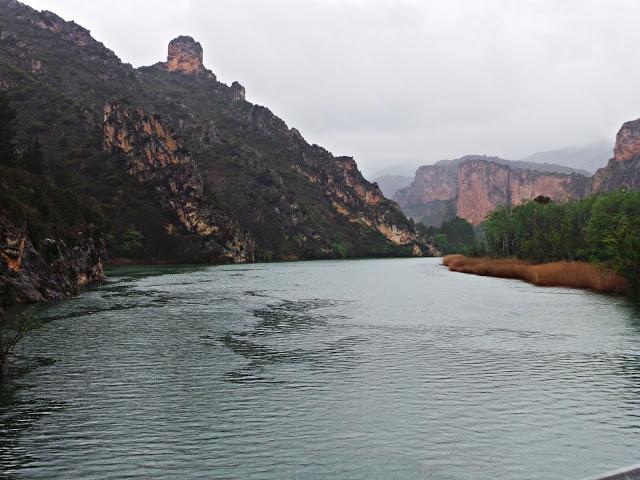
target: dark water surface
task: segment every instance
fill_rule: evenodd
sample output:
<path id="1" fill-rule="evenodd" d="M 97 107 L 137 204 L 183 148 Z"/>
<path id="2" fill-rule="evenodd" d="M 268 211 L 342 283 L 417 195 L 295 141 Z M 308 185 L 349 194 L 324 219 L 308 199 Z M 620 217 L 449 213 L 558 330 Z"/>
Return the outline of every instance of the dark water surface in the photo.
<path id="1" fill-rule="evenodd" d="M 334 479 L 576 479 L 640 461 L 640 313 L 623 299 L 558 288 L 544 289 L 513 281 L 448 273 L 436 259 L 399 259 L 209 267 L 141 267 L 112 269 L 108 282 L 69 301 L 41 309 L 46 324 L 26 339 L 20 352 L 33 364 L 29 372 L 0 387 L 0 475 L 18 478 L 95 479 L 145 478 Z"/>

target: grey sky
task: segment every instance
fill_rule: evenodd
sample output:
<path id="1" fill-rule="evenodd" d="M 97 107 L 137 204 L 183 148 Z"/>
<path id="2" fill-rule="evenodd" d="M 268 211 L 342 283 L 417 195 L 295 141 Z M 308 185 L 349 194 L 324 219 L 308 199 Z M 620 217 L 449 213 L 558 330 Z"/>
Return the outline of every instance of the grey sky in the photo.
<path id="1" fill-rule="evenodd" d="M 336 154 L 353 155 L 367 175 L 392 164 L 410 163 L 421 164 L 477 152 L 517 158 L 539 151 L 612 139 L 622 122 L 640 117 L 640 28 L 640 0 L 242 0 L 121 0 L 99 1 L 75 0 L 26 0 L 34 8 L 51 10 L 90 29 L 94 37 L 106 44 L 124 61 L 140 67 L 165 59 L 168 40 L 180 34 L 191 35 L 203 44 L 205 63 L 225 84 L 237 80 L 246 87 L 248 100 L 266 106 L 303 134 L 310 143 L 318 143 Z"/>

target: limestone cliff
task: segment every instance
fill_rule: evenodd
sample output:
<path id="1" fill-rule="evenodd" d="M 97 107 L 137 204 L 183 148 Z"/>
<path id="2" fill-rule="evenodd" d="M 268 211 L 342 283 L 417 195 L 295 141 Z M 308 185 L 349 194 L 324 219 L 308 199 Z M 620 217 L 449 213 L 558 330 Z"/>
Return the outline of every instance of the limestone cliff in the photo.
<path id="1" fill-rule="evenodd" d="M 543 173 L 530 170 L 513 169 L 509 166 L 480 160 L 469 160 L 461 164 L 458 173 L 456 208 L 456 215 L 467 220 L 474 225 L 479 225 L 491 211 L 495 210 L 500 205 L 517 205 L 541 195 L 549 197 L 555 201 L 565 201 L 582 197 L 587 190 L 589 182 L 587 177 L 575 174 L 571 175 Z"/>
<path id="2" fill-rule="evenodd" d="M 116 102 L 105 104 L 103 126 L 104 132 L 103 143 L 105 151 L 112 153 L 125 153 L 128 158 L 127 173 L 142 183 L 150 182 L 154 185 L 157 198 L 162 207 L 175 215 L 175 224 L 165 224 L 166 231 L 170 233 L 177 229 L 182 229 L 189 233 L 201 237 L 212 261 L 241 263 L 253 260 L 253 242 L 249 236 L 241 233 L 240 227 L 231 219 L 229 214 L 206 205 L 203 201 L 203 181 L 190 154 L 171 133 L 158 117 L 147 114 L 142 108 L 132 108 Z"/>
<path id="3" fill-rule="evenodd" d="M 503 204 L 516 205 L 540 195 L 544 195 L 558 201 L 582 197 L 589 188 L 588 178 L 582 175 L 534 171 L 496 157 L 468 156 L 456 160 L 439 162 L 434 165 L 420 167 L 411 186 L 397 192 L 394 198 L 407 213 L 417 220 L 429 225 L 439 226 L 443 221 L 458 216 L 467 220 L 474 225 L 479 225 L 490 211 Z"/>
<path id="4" fill-rule="evenodd" d="M 170 42 L 168 48 L 168 53 L 166 65 L 166 69 L 170 72 L 179 72 L 191 75 L 202 73 L 206 70 L 203 64 L 203 51 L 202 46 L 191 37 L 187 36 L 179 36 Z"/>
<path id="5" fill-rule="evenodd" d="M 634 190 L 640 190 L 640 119 L 628 122 L 623 125 L 617 135 L 613 158 L 611 158 L 606 166 L 596 171 L 593 180 L 592 190 L 595 192 L 602 191 L 611 191 L 619 189 Z"/>
<path id="6" fill-rule="evenodd" d="M 96 242 L 91 236 L 81 232 L 75 232 L 72 245 L 60 238 L 45 238 L 37 249 L 27 228 L 17 226 L 5 216 L 0 215 L 0 307 L 18 303 L 26 303 L 60 299 L 70 296 L 77 292 L 78 287 L 103 278 L 104 244 L 100 241 Z"/>

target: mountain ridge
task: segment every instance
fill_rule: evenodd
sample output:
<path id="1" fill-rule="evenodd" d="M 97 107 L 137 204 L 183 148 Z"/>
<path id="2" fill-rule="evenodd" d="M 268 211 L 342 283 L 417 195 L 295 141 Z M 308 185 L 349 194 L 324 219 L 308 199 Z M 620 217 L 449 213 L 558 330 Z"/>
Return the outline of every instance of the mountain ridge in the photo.
<path id="1" fill-rule="evenodd" d="M 378 187 L 364 179 L 352 157 L 336 157 L 318 145 L 309 145 L 295 128 L 291 128 L 267 108 L 246 102 L 244 87 L 237 82 L 225 86 L 202 62 L 202 46 L 189 36 L 180 36 L 169 43 L 166 60 L 138 69 L 120 61 L 116 54 L 91 36 L 89 31 L 52 13 L 39 12 L 15 0 L 1 0 L 0 5 L 0 89 L 7 94 L 18 113 L 15 138 L 22 149 L 37 139 L 45 153 L 46 172 L 56 185 L 96 207 L 106 246 L 101 259 L 126 256 L 145 261 L 218 262 L 382 256 L 431 255 L 434 249 L 394 202 L 384 198 Z M 43 247 L 34 237 L 35 251 Z"/>

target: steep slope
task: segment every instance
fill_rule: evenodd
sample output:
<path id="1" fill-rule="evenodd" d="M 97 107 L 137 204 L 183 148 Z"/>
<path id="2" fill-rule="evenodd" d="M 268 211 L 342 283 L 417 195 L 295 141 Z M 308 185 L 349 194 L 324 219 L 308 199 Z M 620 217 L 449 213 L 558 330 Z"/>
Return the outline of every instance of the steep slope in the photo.
<path id="1" fill-rule="evenodd" d="M 89 31 L 50 12 L 38 12 L 14 0 L 0 0 L 0 88 L 8 93 L 19 113 L 18 132 L 22 144 L 37 137 L 46 149 L 49 173 L 75 192 L 94 198 L 102 214 L 108 251 L 114 256 L 131 256 L 127 235 L 139 232 L 143 240 L 135 258 L 160 261 L 245 261 L 278 258 L 334 258 L 340 256 L 428 254 L 429 248 L 395 203 L 384 198 L 377 186 L 365 181 L 351 157 L 335 157 L 321 147 L 308 144 L 300 134 L 265 108 L 246 102 L 243 88 L 238 82 L 224 86 L 202 63 L 202 47 L 190 37 L 178 37 L 169 44 L 167 61 L 137 70 L 121 62 L 116 55 L 91 37 Z M 169 152 L 170 160 L 154 161 L 152 168 L 132 169 L 132 164 L 143 165 L 148 154 L 154 157 Z M 178 178 L 176 191 L 171 185 L 174 175 Z"/>
<path id="2" fill-rule="evenodd" d="M 468 220 L 472 225 L 479 225 L 491 211 L 495 210 L 499 205 L 517 205 L 541 195 L 549 197 L 555 201 L 566 201 L 584 196 L 589 187 L 589 179 L 582 175 L 574 174 L 570 175 L 553 173 L 546 173 L 530 170 L 514 169 L 507 165 L 481 160 L 469 160 L 461 163 L 458 172 L 456 211 L 457 215 Z"/>
<path id="3" fill-rule="evenodd" d="M 64 298 L 76 292 L 79 287 L 103 277 L 103 259 L 105 255 L 102 232 L 95 222 L 101 221 L 90 202 L 59 186 L 51 178 L 30 173 L 20 169 L 0 166 L 0 313 L 3 306 L 14 304 Z"/>
<path id="4" fill-rule="evenodd" d="M 191 254 L 190 259 L 208 262 L 230 262 L 241 263 L 253 260 L 253 241 L 248 235 L 242 234 L 239 226 L 226 212 L 214 209 L 206 203 L 203 194 L 203 183 L 191 155 L 175 138 L 159 118 L 148 114 L 140 108 L 132 108 L 112 101 L 104 106 L 103 141 L 104 150 L 109 153 L 124 153 L 129 158 L 125 170 L 141 184 L 152 183 L 155 187 L 156 202 L 165 210 L 172 213 L 176 221 L 163 225 L 167 235 L 178 235 L 181 230 L 202 239 L 201 245 Z"/>
<path id="5" fill-rule="evenodd" d="M 259 257 L 296 257 L 319 258 L 345 253 L 358 256 L 408 254 L 419 251 L 417 232 L 393 203 L 384 198 L 378 187 L 364 180 L 351 157 L 335 157 L 318 145 L 309 145 L 297 130 L 289 127 L 266 108 L 246 102 L 244 88 L 236 81 L 229 87 L 217 81 L 215 75 L 201 64 L 200 45 L 188 37 L 179 37 L 170 46 L 168 60 L 139 70 L 138 77 L 148 90 L 158 93 L 148 107 L 171 121 L 198 163 L 205 182 L 217 196 L 236 216 L 239 222 L 256 237 Z M 191 65 L 187 71 L 174 65 Z"/>
<path id="6" fill-rule="evenodd" d="M 618 132 L 614 149 L 614 155 L 605 167 L 599 169 L 594 176 L 592 188 L 594 192 L 601 191 L 611 191 L 619 189 L 634 190 L 640 190 L 640 119 L 636 119 L 625 123 Z"/>

